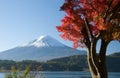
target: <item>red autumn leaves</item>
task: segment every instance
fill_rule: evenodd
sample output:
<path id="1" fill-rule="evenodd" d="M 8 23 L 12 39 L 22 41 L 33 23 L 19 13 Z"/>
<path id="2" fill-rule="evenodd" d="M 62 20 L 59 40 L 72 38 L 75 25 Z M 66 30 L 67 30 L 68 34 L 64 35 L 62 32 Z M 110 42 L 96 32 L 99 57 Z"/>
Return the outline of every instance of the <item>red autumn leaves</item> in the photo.
<path id="1" fill-rule="evenodd" d="M 115 26 L 116 26 L 115 24 L 110 21 L 115 19 L 111 19 L 112 10 L 113 10 L 112 8 L 116 7 L 117 4 L 120 3 L 120 1 L 118 0 L 65 0 L 65 2 L 61 8 L 61 10 L 65 11 L 66 13 L 66 14 L 62 20 L 61 19 L 62 24 L 59 26 L 57 26 L 58 31 L 63 33 L 61 34 L 62 38 L 72 41 L 73 41 L 75 49 L 76 48 L 80 46 L 82 46 L 83 48 L 84 44 L 85 36 L 83 32 L 81 31 L 85 31 L 84 28 L 86 24 L 85 23 L 84 18 L 86 18 L 88 20 L 90 27 L 91 30 L 93 35 L 95 36 L 99 34 L 100 34 L 101 31 L 105 31 L 109 30 L 110 31 L 104 34 L 105 35 L 109 34 L 113 34 L 110 36 L 114 36 L 114 32 L 115 33 L 115 37 L 112 38 L 118 38 L 119 36 L 118 32 L 120 33 L 120 30 L 117 30 L 117 32 L 111 31 L 111 29 Z M 116 11 L 120 11 L 118 10 L 120 9 L 116 10 Z"/>

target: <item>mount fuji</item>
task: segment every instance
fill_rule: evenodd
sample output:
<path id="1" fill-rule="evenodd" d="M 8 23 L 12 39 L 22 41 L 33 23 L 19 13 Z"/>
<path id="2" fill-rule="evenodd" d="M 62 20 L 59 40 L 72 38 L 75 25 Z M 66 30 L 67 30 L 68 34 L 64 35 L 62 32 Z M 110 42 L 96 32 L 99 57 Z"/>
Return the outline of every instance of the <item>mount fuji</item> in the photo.
<path id="1" fill-rule="evenodd" d="M 41 36 L 31 42 L 23 44 L 23 45 L 20 46 L 23 47 L 27 47 L 31 46 L 38 47 L 64 47 L 66 46 L 55 39 L 48 35 L 43 35 L 45 36 Z"/>
<path id="2" fill-rule="evenodd" d="M 3 60 L 12 60 L 16 61 L 29 60 L 44 61 L 50 60 L 52 59 L 64 57 L 76 55 L 82 55 L 86 53 L 85 51 L 79 50 L 75 50 L 61 43 L 55 39 L 50 36 L 46 35 L 45 36 L 41 36 L 38 38 L 28 43 L 26 43 L 17 47 L 4 51 L 0 53 L 0 59 Z"/>

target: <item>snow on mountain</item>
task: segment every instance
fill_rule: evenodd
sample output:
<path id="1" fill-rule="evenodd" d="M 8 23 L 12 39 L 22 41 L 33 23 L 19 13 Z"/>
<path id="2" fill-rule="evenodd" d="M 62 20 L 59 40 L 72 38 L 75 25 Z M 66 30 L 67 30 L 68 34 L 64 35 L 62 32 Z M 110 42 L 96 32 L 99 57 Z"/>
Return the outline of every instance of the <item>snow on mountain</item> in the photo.
<path id="1" fill-rule="evenodd" d="M 43 35 L 45 36 L 41 36 L 33 41 L 29 43 L 26 43 L 20 46 L 21 47 L 35 46 L 36 47 L 62 47 L 66 46 L 55 39 L 48 35 Z"/>
<path id="2" fill-rule="evenodd" d="M 36 39 L 31 42 L 25 44 L 18 47 L 13 48 L 2 52 L 0 54 L 0 60 L 12 60 L 16 61 L 29 60 L 45 61 L 57 58 L 66 57 L 66 56 L 79 55 L 84 54 L 87 52 L 80 50 L 82 51 L 78 50 L 75 50 L 67 46 L 66 46 L 55 39 L 47 35 L 43 36 L 40 36 L 40 37 Z"/>

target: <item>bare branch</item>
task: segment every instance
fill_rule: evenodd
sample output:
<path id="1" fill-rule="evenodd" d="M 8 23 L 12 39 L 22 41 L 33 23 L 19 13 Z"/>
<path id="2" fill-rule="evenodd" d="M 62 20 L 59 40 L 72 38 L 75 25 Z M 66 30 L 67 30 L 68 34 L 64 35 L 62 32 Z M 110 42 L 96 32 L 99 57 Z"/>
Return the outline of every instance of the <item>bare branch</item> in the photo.
<path id="1" fill-rule="evenodd" d="M 87 18 L 84 18 L 85 23 L 86 25 L 85 24 L 86 28 L 89 38 L 93 39 L 94 37 L 90 28 L 89 22 L 88 22 Z"/>

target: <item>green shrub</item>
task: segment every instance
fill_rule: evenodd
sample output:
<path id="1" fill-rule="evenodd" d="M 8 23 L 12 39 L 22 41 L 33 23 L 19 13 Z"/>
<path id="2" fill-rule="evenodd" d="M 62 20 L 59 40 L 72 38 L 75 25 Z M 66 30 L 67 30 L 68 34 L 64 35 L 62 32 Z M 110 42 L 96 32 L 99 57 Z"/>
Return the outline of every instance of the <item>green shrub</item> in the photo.
<path id="1" fill-rule="evenodd" d="M 45 78 L 45 76 L 44 75 L 39 73 L 39 70 L 42 68 L 40 66 L 35 69 L 37 70 L 33 71 L 30 71 L 30 64 L 29 67 L 28 65 L 24 71 L 20 71 L 19 68 L 17 71 L 16 69 L 13 65 L 11 68 L 11 73 L 5 74 L 5 78 Z"/>

